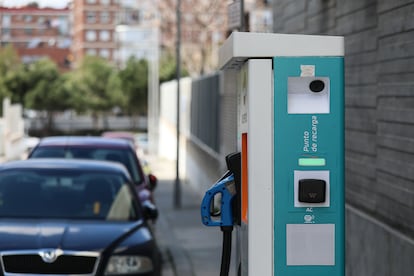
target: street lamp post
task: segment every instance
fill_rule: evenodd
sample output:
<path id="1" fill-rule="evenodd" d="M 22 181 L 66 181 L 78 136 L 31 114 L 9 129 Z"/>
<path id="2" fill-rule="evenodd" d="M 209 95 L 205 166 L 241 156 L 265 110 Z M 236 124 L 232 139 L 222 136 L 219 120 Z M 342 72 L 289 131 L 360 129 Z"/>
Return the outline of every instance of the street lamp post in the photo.
<path id="1" fill-rule="evenodd" d="M 176 72 L 177 94 L 177 99 L 176 122 L 176 142 L 177 140 L 176 149 L 176 176 L 174 190 L 174 207 L 178 209 L 181 208 L 181 186 L 179 172 L 179 165 L 180 157 L 179 159 L 180 145 L 180 87 L 181 65 L 181 0 L 177 0 L 176 13 L 177 26 L 176 57 Z"/>
<path id="2" fill-rule="evenodd" d="M 244 0 L 240 0 L 240 31 L 242 32 L 246 30 L 245 28 L 245 24 L 244 7 Z"/>

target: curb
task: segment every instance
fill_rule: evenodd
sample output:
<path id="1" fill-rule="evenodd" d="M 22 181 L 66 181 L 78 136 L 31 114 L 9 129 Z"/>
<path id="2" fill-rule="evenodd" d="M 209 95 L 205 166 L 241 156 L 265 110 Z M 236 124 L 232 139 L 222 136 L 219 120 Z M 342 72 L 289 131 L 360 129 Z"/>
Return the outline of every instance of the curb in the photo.
<path id="1" fill-rule="evenodd" d="M 171 261 L 175 276 L 195 276 L 195 274 L 190 259 L 186 253 L 181 247 L 177 246 L 171 246 L 171 247 L 167 249 L 167 254 L 168 254 Z"/>

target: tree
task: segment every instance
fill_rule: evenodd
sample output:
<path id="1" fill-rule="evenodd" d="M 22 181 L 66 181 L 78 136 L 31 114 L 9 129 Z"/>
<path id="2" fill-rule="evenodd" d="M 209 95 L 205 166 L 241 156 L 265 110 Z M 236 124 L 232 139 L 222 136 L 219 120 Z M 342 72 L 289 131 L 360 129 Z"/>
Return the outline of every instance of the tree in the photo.
<path id="1" fill-rule="evenodd" d="M 28 3 L 27 6 L 27 7 L 34 8 L 39 8 L 39 4 L 35 1 L 32 1 Z"/>
<path id="2" fill-rule="evenodd" d="M 25 108 L 25 96 L 30 88 L 29 79 L 28 66 L 21 64 L 18 69 L 9 71 L 6 75 L 4 79 L 4 84 L 11 93 L 12 102 L 16 102 L 22 104 Z"/>
<path id="3" fill-rule="evenodd" d="M 110 65 L 107 61 L 98 57 L 86 56 L 76 74 L 80 74 L 79 79 L 83 85 L 81 86 L 84 93 L 83 97 L 86 103 L 86 107 L 93 111 L 104 112 L 110 111 L 114 106 L 122 105 L 123 101 L 121 90 L 116 84 L 119 83 L 116 79 L 117 77 L 115 68 Z"/>
<path id="4" fill-rule="evenodd" d="M 7 46 L 4 48 L 0 48 L 0 110 L 3 108 L 1 103 L 5 97 L 11 97 L 13 90 L 9 87 L 10 83 L 9 83 L 16 73 L 22 69 L 19 57 L 15 51 L 11 46 Z"/>
<path id="5" fill-rule="evenodd" d="M 85 102 L 84 95 L 86 90 L 85 86 L 82 82 L 81 75 L 74 71 L 65 72 L 61 77 L 60 89 L 62 89 L 62 93 L 68 94 L 68 107 L 79 112 L 83 112 L 87 109 L 86 104 L 86 100 Z"/>
<path id="6" fill-rule="evenodd" d="M 159 77 L 159 81 L 160 83 L 175 79 L 176 79 L 176 61 L 175 57 L 171 54 L 167 53 L 163 53 L 165 54 L 161 57 L 160 64 Z M 186 69 L 181 67 L 181 72 L 180 77 L 188 76 L 188 73 Z"/>
<path id="7" fill-rule="evenodd" d="M 72 84 L 76 91 L 76 95 L 81 96 L 76 99 L 76 106 L 77 110 L 91 110 L 94 119 L 96 127 L 98 115 L 104 115 L 104 121 L 106 125 L 106 115 L 115 107 L 123 106 L 125 102 L 125 97 L 121 90 L 121 84 L 118 78 L 117 71 L 105 60 L 99 57 L 86 56 L 83 60 L 81 64 L 72 77 L 72 80 L 76 80 L 76 84 Z"/>
<path id="8" fill-rule="evenodd" d="M 38 110 L 43 110 L 47 112 L 47 118 L 46 131 L 50 131 L 53 127 L 53 121 L 55 113 L 59 111 L 63 111 L 70 108 L 70 92 L 62 87 L 63 80 L 55 63 L 46 58 L 33 63 L 28 66 L 27 78 L 28 84 L 30 88 L 25 96 L 26 107 Z"/>
<path id="9" fill-rule="evenodd" d="M 6 73 L 10 70 L 14 70 L 18 69 L 21 64 L 20 59 L 17 53 L 13 48 L 12 46 L 8 45 L 6 47 L 2 48 L 0 48 L 0 72 L 2 77 Z"/>
<path id="10" fill-rule="evenodd" d="M 142 59 L 140 61 L 133 56 L 128 59 L 128 60 L 125 68 L 119 71 L 118 75 L 121 82 L 121 87 L 124 94 L 126 98 L 126 103 L 125 108 L 127 113 L 133 115 L 146 113 L 148 108 L 147 104 L 148 100 L 148 65 L 147 61 Z"/>
<path id="11" fill-rule="evenodd" d="M 224 39 L 226 29 L 226 14 L 228 1 L 216 0 L 199 0 L 195 5 L 193 1 L 182 1 L 181 9 L 182 29 L 181 43 L 182 47 L 182 61 L 184 66 L 191 75 L 202 75 L 210 72 L 216 69 L 217 65 L 217 52 L 218 46 Z M 163 35 L 164 46 L 172 53 L 175 49 L 176 44 L 176 14 L 170 11 L 176 11 L 176 0 L 164 0 L 158 2 L 160 11 L 163 16 L 161 23 L 161 31 Z"/>

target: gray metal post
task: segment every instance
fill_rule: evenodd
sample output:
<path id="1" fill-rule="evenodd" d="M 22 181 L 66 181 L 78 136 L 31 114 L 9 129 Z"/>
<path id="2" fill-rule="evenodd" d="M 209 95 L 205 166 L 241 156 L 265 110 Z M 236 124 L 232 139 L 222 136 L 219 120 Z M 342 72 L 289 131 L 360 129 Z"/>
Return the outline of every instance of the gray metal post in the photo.
<path id="1" fill-rule="evenodd" d="M 179 159 L 180 145 L 180 88 L 181 66 L 181 58 L 180 54 L 181 50 L 181 0 L 177 0 L 176 13 L 177 27 L 176 62 L 176 71 L 177 93 L 177 108 L 176 113 L 177 111 L 176 121 L 177 119 L 176 126 L 176 138 L 177 142 L 176 151 L 176 176 L 174 190 L 174 207 L 178 209 L 181 208 L 181 186 L 179 172 L 179 163 L 180 157 Z"/>

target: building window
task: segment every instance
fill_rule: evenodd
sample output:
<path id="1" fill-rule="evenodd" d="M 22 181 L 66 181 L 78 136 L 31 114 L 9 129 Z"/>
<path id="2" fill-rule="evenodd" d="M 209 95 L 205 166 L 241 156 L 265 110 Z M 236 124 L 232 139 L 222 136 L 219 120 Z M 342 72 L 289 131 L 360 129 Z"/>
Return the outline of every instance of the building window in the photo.
<path id="1" fill-rule="evenodd" d="M 97 37 L 96 32 L 92 30 L 88 30 L 85 34 L 86 41 L 96 41 Z"/>
<path id="2" fill-rule="evenodd" d="M 194 20 L 194 15 L 189 13 L 188 14 L 184 14 L 184 21 L 187 23 L 192 23 Z"/>
<path id="3" fill-rule="evenodd" d="M 102 30 L 104 31 L 100 31 L 99 36 L 100 40 L 103 41 L 109 41 L 110 39 L 110 32 L 106 30 Z"/>
<path id="4" fill-rule="evenodd" d="M 96 49 L 87 49 L 86 54 L 87 55 L 92 56 L 96 56 L 97 54 L 97 53 Z"/>
<path id="5" fill-rule="evenodd" d="M 95 12 L 87 12 L 87 23 L 95 23 L 96 21 L 96 16 Z"/>
<path id="6" fill-rule="evenodd" d="M 11 16 L 9 15 L 3 15 L 2 22 L 3 28 L 6 27 L 10 27 L 11 23 Z"/>
<path id="7" fill-rule="evenodd" d="M 108 49 L 101 49 L 99 55 L 103 58 L 108 59 L 110 56 L 110 50 Z"/>
<path id="8" fill-rule="evenodd" d="M 110 0 L 100 0 L 100 3 L 104 5 L 109 5 L 110 4 Z"/>
<path id="9" fill-rule="evenodd" d="M 45 22 L 45 18 L 42 16 L 41 16 L 37 18 L 37 21 L 38 25 L 43 25 Z"/>
<path id="10" fill-rule="evenodd" d="M 24 21 L 27 22 L 31 22 L 32 20 L 32 16 L 30 15 L 25 15 L 24 17 Z"/>
<path id="11" fill-rule="evenodd" d="M 95 4 L 96 2 L 96 0 L 87 0 L 86 2 L 89 4 Z"/>
<path id="12" fill-rule="evenodd" d="M 141 14 L 140 10 L 132 10 L 128 12 L 128 23 L 133 24 L 138 24 L 140 22 Z"/>
<path id="13" fill-rule="evenodd" d="M 110 19 L 110 13 L 105 11 L 104 11 L 100 13 L 100 22 L 103 23 L 109 23 Z"/>
<path id="14" fill-rule="evenodd" d="M 25 28 L 24 31 L 25 34 L 30 35 L 32 34 L 32 29 L 28 28 Z"/>
<path id="15" fill-rule="evenodd" d="M 59 33 L 64 36 L 69 35 L 70 30 L 69 29 L 69 21 L 68 17 L 62 16 L 60 16 L 59 19 L 59 26 L 58 24 Z"/>

